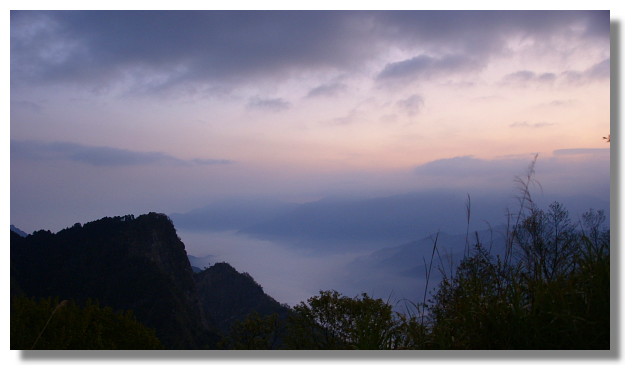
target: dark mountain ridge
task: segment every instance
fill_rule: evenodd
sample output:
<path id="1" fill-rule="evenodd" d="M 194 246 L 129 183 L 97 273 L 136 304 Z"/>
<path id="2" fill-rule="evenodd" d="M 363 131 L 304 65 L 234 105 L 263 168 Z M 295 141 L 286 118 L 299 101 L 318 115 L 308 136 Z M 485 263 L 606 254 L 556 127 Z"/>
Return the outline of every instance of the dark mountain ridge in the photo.
<path id="1" fill-rule="evenodd" d="M 262 287 L 247 273 L 240 273 L 227 263 L 222 262 L 214 265 L 195 275 L 196 285 L 204 310 L 208 313 L 211 320 L 223 333 L 227 332 L 233 322 L 243 320 L 250 314 L 255 312 L 263 316 L 275 314 L 282 318 L 287 316 L 289 309 L 276 301 L 264 292 Z"/>
<path id="2" fill-rule="evenodd" d="M 11 294 L 38 298 L 55 297 L 80 301 L 94 300 L 118 310 L 132 310 L 141 323 L 153 329 L 167 349 L 191 349 L 214 348 L 220 337 L 218 324 L 230 324 L 246 312 L 265 311 L 259 306 L 253 307 L 248 304 L 260 298 L 270 299 L 270 305 L 275 306 L 276 302 L 265 294 L 251 277 L 242 276 L 242 283 L 224 283 L 236 277 L 226 266 L 214 267 L 196 279 L 183 244 L 177 235 L 170 219 L 164 214 L 150 213 L 136 218 L 131 215 L 120 217 L 105 218 L 82 225 L 76 224 L 55 234 L 42 230 L 25 237 L 11 232 Z M 241 311 L 237 314 L 233 313 L 234 308 Z M 248 300 L 240 296 L 252 296 Z M 232 306 L 229 312 L 224 306 Z"/>
<path id="3" fill-rule="evenodd" d="M 506 215 L 519 209 L 515 191 L 506 190 L 494 191 L 474 191 L 469 193 L 458 189 L 430 190 L 376 197 L 329 197 L 300 205 L 268 200 L 228 201 L 214 204 L 188 213 L 171 215 L 177 228 L 188 231 L 201 230 L 211 231 L 234 230 L 253 237 L 289 244 L 299 249 L 317 250 L 321 253 L 364 250 L 392 246 L 418 240 L 438 231 L 453 235 L 463 235 L 466 230 L 486 230 L 490 227 L 506 223 Z M 593 197 L 573 196 L 561 196 L 540 193 L 533 197 L 539 206 L 546 206 L 554 201 L 563 202 L 569 209 L 572 217 L 576 217 L 590 208 L 602 209 L 609 213 L 610 203 Z M 470 224 L 468 229 L 467 210 L 468 203 L 470 207 Z"/>

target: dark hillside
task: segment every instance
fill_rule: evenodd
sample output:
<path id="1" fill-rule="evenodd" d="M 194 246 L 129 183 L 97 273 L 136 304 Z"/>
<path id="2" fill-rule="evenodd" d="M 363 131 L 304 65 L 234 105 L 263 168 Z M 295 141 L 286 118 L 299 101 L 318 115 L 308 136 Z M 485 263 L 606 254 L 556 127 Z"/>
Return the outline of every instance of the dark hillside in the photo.
<path id="1" fill-rule="evenodd" d="M 196 284 L 204 309 L 210 314 L 210 318 L 221 331 L 228 332 L 232 324 L 245 319 L 252 313 L 257 313 L 264 316 L 276 313 L 281 317 L 286 317 L 288 309 L 265 293 L 260 285 L 247 273 L 240 273 L 227 263 L 216 263 L 215 265 L 195 275 Z"/>
<path id="2" fill-rule="evenodd" d="M 21 237 L 25 237 L 29 235 L 28 234 L 20 229 L 14 226 L 15 225 L 10 225 L 10 229 L 12 233 L 16 233 L 17 234 Z"/>
<path id="3" fill-rule="evenodd" d="M 135 218 L 131 216 L 104 218 L 84 225 L 76 224 L 55 234 L 48 231 L 39 231 L 25 238 L 11 234 L 11 291 L 31 297 L 55 297 L 78 300 L 96 299 L 101 303 L 119 310 L 133 310 L 140 322 L 156 330 L 158 336 L 166 347 L 183 349 L 209 347 L 214 345 L 218 337 L 210 331 L 196 292 L 193 273 L 184 248 L 169 218 L 164 214 L 151 213 Z"/>

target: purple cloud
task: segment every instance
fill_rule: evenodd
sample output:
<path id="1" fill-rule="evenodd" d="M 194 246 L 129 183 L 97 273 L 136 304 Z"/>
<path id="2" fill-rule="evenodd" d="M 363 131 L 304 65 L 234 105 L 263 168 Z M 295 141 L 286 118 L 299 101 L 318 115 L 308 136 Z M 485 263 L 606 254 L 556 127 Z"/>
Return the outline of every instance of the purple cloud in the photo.
<path id="1" fill-rule="evenodd" d="M 342 93 L 348 89 L 346 85 L 339 83 L 333 83 L 331 84 L 326 84 L 318 86 L 312 89 L 308 92 L 307 97 L 311 98 L 320 97 L 332 97 Z"/>
<path id="2" fill-rule="evenodd" d="M 180 165 L 184 166 L 205 165 L 220 165 L 234 163 L 226 159 L 182 159 L 160 152 L 141 152 L 118 148 L 99 146 L 89 146 L 68 142 L 51 142 L 23 141 L 11 140 L 11 159 L 42 160 L 67 160 L 100 167 L 120 167 L 144 165 Z"/>
<path id="3" fill-rule="evenodd" d="M 291 107 L 290 103 L 286 101 L 281 98 L 267 99 L 256 98 L 252 98 L 248 104 L 248 108 L 252 109 L 256 109 L 265 110 L 276 112 L 287 110 Z"/>
<path id="4" fill-rule="evenodd" d="M 379 81 L 402 81 L 411 80 L 417 78 L 431 78 L 439 75 L 453 73 L 478 70 L 484 67 L 484 63 L 468 55 L 453 55 L 437 58 L 422 54 L 407 60 L 400 61 L 387 64 L 380 73 L 375 77 Z"/>
<path id="5" fill-rule="evenodd" d="M 556 81 L 557 75 L 553 73 L 548 72 L 539 74 L 532 71 L 526 70 L 522 70 L 507 75 L 503 77 L 502 82 L 503 84 L 516 85 L 522 85 L 535 83 L 536 84 L 550 84 Z"/>
<path id="6" fill-rule="evenodd" d="M 389 46 L 406 50 L 428 51 L 442 48 L 445 54 L 438 56 L 423 54 L 386 65 L 376 78 L 383 80 L 420 76 L 427 77 L 453 72 L 478 69 L 486 65 L 492 56 L 505 50 L 505 38 L 512 36 L 532 37 L 540 43 L 556 35 L 570 35 L 575 26 L 575 37 L 584 38 L 587 44 L 608 42 L 610 35 L 608 11 L 227 11 L 11 11 L 11 70 L 12 86 L 34 85 L 57 83 L 100 87 L 107 84 L 124 83 L 135 86 L 133 92 L 147 93 L 143 86 L 169 88 L 185 84 L 217 86 L 251 83 L 258 79 L 284 79 L 293 74 L 319 70 L 333 72 L 358 72 L 360 67 L 373 60 Z"/>
<path id="7" fill-rule="evenodd" d="M 610 79 L 610 59 L 606 59 L 596 64 L 583 71 L 568 71 L 561 73 L 566 82 L 572 84 L 583 84 L 598 80 Z"/>

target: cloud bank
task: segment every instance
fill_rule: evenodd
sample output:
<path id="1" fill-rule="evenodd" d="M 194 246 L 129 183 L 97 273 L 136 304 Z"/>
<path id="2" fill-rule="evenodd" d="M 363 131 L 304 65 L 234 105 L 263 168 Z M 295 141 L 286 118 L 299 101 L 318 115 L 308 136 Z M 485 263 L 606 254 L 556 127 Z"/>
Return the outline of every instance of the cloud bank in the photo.
<path id="1" fill-rule="evenodd" d="M 66 160 L 99 167 L 121 167 L 145 165 L 171 165 L 184 166 L 207 165 L 222 165 L 234 163 L 226 159 L 205 159 L 201 158 L 189 159 L 182 159 L 160 152 L 141 152 L 118 148 L 99 146 L 89 146 L 68 142 L 44 142 L 11 140 L 11 158 L 17 160 Z"/>
<path id="2" fill-rule="evenodd" d="M 308 98 L 323 97 L 331 97 L 336 96 L 346 91 L 347 87 L 345 84 L 339 83 L 331 83 L 329 84 L 324 84 L 313 88 L 308 92 L 307 96 Z"/>
<path id="3" fill-rule="evenodd" d="M 561 149 L 553 151 L 551 155 L 538 155 L 535 167 L 535 180 L 542 184 L 548 192 L 566 195 L 575 194 L 593 195 L 601 197 L 610 197 L 610 148 L 579 148 L 577 149 Z M 470 186 L 474 188 L 484 188 L 492 191 L 502 187 L 510 187 L 514 185 L 514 179 L 519 177 L 524 179 L 527 175 L 529 166 L 536 154 L 531 155 L 513 155 L 490 159 L 486 159 L 468 155 L 434 160 L 415 167 L 413 173 L 426 181 L 437 183 L 441 186 Z"/>
<path id="4" fill-rule="evenodd" d="M 278 80 L 311 70 L 351 73 L 366 69 L 382 51 L 398 48 L 410 52 L 410 56 L 386 62 L 381 70 L 374 73 L 379 81 L 397 80 L 480 69 L 486 65 L 492 55 L 508 49 L 508 39 L 513 38 L 532 40 L 537 46 L 548 46 L 554 38 L 586 38 L 588 43 L 606 43 L 610 30 L 607 12 L 563 11 L 493 11 L 471 12 L 449 11 L 266 11 L 11 11 L 11 79 L 14 87 L 39 83 L 80 84 L 101 88 L 127 84 L 133 90 L 171 88 L 184 85 L 231 86 L 261 79 Z M 587 72 L 569 72 L 574 81 L 577 75 L 604 76 L 609 62 L 604 62 Z"/>
<path id="5" fill-rule="evenodd" d="M 290 103 L 281 98 L 266 99 L 256 98 L 252 98 L 248 104 L 248 108 L 253 109 L 265 110 L 269 111 L 278 112 L 286 110 L 292 107 Z"/>

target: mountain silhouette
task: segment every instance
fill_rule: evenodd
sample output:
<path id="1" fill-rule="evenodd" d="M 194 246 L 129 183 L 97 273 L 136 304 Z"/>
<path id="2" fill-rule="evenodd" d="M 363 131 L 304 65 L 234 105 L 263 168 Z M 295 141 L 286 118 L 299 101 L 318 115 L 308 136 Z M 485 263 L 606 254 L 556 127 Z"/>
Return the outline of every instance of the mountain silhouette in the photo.
<path id="1" fill-rule="evenodd" d="M 227 264 L 212 267 L 195 276 L 183 244 L 177 235 L 171 220 L 164 214 L 150 213 L 136 218 L 132 215 L 105 218 L 82 225 L 78 224 L 54 234 L 41 229 L 26 237 L 11 232 L 11 294 L 40 298 L 53 297 L 81 302 L 93 300 L 117 310 L 132 310 L 139 321 L 153 330 L 167 349 L 195 349 L 214 348 L 220 337 L 220 332 L 225 331 L 232 323 L 253 311 L 266 313 L 285 310 L 282 306 L 266 294 L 252 278 L 237 272 Z"/>

